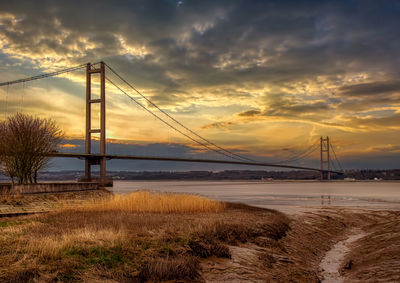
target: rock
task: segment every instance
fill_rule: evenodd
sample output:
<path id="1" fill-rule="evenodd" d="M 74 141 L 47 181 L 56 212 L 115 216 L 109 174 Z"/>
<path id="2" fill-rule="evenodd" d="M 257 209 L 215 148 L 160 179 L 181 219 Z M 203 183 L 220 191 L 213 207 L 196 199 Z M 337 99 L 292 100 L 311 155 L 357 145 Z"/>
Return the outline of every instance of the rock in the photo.
<path id="1" fill-rule="evenodd" d="M 345 270 L 351 270 L 352 264 L 353 266 L 353 262 L 351 259 L 344 267 Z"/>

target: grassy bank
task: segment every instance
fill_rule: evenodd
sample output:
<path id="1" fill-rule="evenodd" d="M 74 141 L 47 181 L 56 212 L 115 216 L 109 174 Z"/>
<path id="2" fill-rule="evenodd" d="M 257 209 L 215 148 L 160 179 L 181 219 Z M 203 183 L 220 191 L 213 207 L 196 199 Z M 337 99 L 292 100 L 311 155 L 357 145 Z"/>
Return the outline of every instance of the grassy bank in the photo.
<path id="1" fill-rule="evenodd" d="M 0 244 L 2 248 L 0 256 L 0 281 L 39 281 L 43 282 L 58 281 L 99 281 L 114 280 L 120 282 L 142 282 L 148 280 L 158 281 L 175 279 L 194 280 L 200 278 L 199 263 L 201 259 L 213 257 L 227 258 L 231 256 L 228 246 L 248 242 L 263 234 L 275 242 L 283 237 L 289 228 L 289 219 L 282 214 L 267 210 L 256 209 L 241 205 L 225 204 L 196 196 L 141 192 L 123 197 L 112 196 L 72 207 L 68 206 L 47 214 L 0 221 Z"/>

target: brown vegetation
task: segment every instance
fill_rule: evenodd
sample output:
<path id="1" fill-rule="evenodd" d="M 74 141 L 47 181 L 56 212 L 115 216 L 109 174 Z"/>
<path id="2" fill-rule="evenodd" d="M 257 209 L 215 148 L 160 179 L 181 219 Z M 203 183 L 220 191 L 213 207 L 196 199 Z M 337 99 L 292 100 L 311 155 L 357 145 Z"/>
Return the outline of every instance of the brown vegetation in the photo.
<path id="1" fill-rule="evenodd" d="M 1 223 L 0 244 L 3 248 L 0 254 L 0 281 L 38 281 L 43 282 L 89 280 L 98 281 L 114 280 L 120 282 L 142 282 L 148 280 L 158 281 L 171 279 L 192 280 L 201 280 L 200 259 L 214 257 L 230 258 L 230 252 L 227 245 L 236 245 L 253 240 L 259 235 L 266 235 L 273 241 L 284 236 L 288 228 L 288 218 L 278 212 L 228 204 L 222 206 L 216 201 L 217 209 L 202 197 L 176 196 L 172 199 L 179 213 L 167 208 L 162 214 L 158 208 L 152 212 L 134 211 L 124 204 L 119 203 L 120 199 L 107 199 L 113 209 L 104 209 L 105 202 L 100 202 L 102 210 L 91 203 L 89 208 L 68 208 L 45 214 L 15 219 L 3 219 Z M 192 203 L 196 200 L 203 204 L 200 212 L 185 208 L 181 205 L 182 199 Z M 171 199 L 172 195 L 152 194 L 158 197 Z M 204 209 L 204 203 L 213 209 Z"/>
<path id="2" fill-rule="evenodd" d="M 37 172 L 44 167 L 48 160 L 44 154 L 55 150 L 62 137 L 62 133 L 53 120 L 37 118 L 25 114 L 17 113 L 17 114 L 0 123 L 0 165 L 4 173 L 11 178 L 13 184 L 16 177 L 18 184 L 29 183 L 37 183 Z"/>
<path id="3" fill-rule="evenodd" d="M 111 195 L 110 197 L 100 200 L 96 200 L 91 203 L 85 203 L 85 205 L 82 209 L 93 211 L 114 211 L 137 212 L 164 213 L 183 213 L 206 212 L 219 212 L 225 208 L 225 204 L 221 202 L 194 195 L 188 194 L 165 193 L 145 191 L 138 191 L 125 195 Z"/>
<path id="4" fill-rule="evenodd" d="M 84 191 L 42 194 L 23 195 L 19 194 L 0 194 L 0 215 L 15 214 L 26 212 L 32 213 L 33 212 L 42 212 L 58 210 L 64 208 L 81 206 L 86 203 L 90 202 L 99 201 L 99 202 L 105 198 L 110 196 L 110 192 L 103 190 L 94 190 L 92 191 Z"/>

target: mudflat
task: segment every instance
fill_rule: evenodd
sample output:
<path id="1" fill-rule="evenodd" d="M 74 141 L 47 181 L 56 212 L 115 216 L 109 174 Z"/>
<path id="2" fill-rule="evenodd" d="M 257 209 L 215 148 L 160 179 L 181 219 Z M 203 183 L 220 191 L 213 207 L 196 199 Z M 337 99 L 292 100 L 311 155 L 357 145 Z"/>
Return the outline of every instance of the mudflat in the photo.
<path id="1" fill-rule="evenodd" d="M 396 282 L 400 280 L 400 211 L 376 211 L 335 207 L 318 208 L 289 216 L 274 210 L 253 207 L 241 204 L 223 203 L 223 209 L 196 212 L 174 211 L 165 213 L 127 210 L 115 205 L 111 208 L 88 206 L 88 202 L 107 200 L 111 196 L 105 191 L 5 197 L 1 200 L 1 212 L 22 211 L 38 211 L 46 213 L 0 218 L 0 243 L 3 248 L 0 254 L 0 281 L 41 282 L 59 281 L 114 282 L 175 281 L 186 282 L 346 282 Z"/>

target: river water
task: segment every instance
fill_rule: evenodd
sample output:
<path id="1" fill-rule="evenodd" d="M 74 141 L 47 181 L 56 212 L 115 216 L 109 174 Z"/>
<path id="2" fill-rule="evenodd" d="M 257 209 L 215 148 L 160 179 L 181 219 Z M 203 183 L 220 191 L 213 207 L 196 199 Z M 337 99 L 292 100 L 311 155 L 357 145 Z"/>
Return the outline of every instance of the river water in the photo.
<path id="1" fill-rule="evenodd" d="M 286 212 L 292 212 L 296 208 L 305 208 L 333 206 L 339 206 L 368 209 L 379 209 L 400 210 L 400 182 L 371 181 L 359 182 L 333 181 L 334 182 L 302 181 L 276 181 L 272 182 L 258 181 L 114 181 L 114 186 L 112 190 L 116 193 L 124 194 L 138 190 L 153 190 L 167 192 L 189 193 L 203 195 L 218 200 L 234 202 L 240 202 L 255 206 L 276 209 Z"/>

